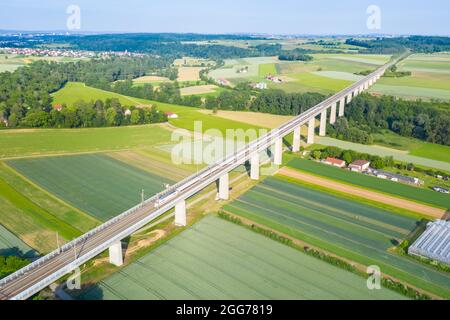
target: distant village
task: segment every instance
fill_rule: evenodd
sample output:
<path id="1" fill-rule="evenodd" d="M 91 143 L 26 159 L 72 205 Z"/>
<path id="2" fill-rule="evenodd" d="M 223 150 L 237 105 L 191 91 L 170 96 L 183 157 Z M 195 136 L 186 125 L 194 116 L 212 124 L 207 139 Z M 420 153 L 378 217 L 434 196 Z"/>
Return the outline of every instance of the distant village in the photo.
<path id="1" fill-rule="evenodd" d="M 78 50 L 58 49 L 31 48 L 10 48 L 6 47 L 4 48 L 0 48 L 0 53 L 7 54 L 12 54 L 26 56 L 48 57 L 77 58 L 105 58 L 113 56 L 124 57 L 126 56 L 131 57 L 142 57 L 146 54 L 134 53 L 126 51 L 122 52 L 116 52 L 108 51 L 102 52 L 82 51 Z"/>

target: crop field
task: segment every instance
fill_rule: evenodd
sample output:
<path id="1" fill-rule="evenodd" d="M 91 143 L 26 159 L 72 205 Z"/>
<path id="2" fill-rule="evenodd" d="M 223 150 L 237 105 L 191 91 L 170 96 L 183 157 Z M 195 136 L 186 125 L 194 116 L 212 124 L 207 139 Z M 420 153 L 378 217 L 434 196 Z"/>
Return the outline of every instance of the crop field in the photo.
<path id="1" fill-rule="evenodd" d="M 143 188 L 147 198 L 164 189 L 162 184 L 174 182 L 165 177 L 142 170 L 107 156 L 99 154 L 52 157 L 23 159 L 8 161 L 10 165 L 35 183 L 61 199 L 100 220 L 105 221 L 138 204 L 141 200 L 141 192 Z"/>
<path id="2" fill-rule="evenodd" d="M 292 168 L 322 176 L 354 185 L 394 195 L 403 198 L 427 204 L 444 209 L 450 209 L 450 203 L 447 195 L 438 193 L 431 190 L 419 188 L 374 177 L 344 170 L 331 166 L 304 159 L 297 158 L 289 162 L 288 166 Z"/>
<path id="3" fill-rule="evenodd" d="M 414 54 L 398 64 L 399 71 L 408 71 L 413 72 L 411 76 L 395 78 L 383 78 L 370 90 L 376 93 L 392 95 L 407 99 L 424 99 L 428 100 L 433 99 L 446 100 L 450 100 L 450 54 Z"/>
<path id="4" fill-rule="evenodd" d="M 12 233 L 0 224 L 0 256 L 17 256 L 29 258 L 35 258 L 38 254 L 38 253 L 18 238 Z"/>
<path id="5" fill-rule="evenodd" d="M 371 65 L 377 66 L 381 66 L 389 61 L 390 57 L 389 55 L 377 55 L 357 54 L 317 54 L 313 56 L 317 59 L 329 59 L 341 61 L 347 61 L 354 62 Z"/>
<path id="6" fill-rule="evenodd" d="M 196 95 L 212 94 L 216 93 L 217 89 L 219 89 L 219 87 L 215 85 L 200 85 L 198 86 L 193 86 L 185 87 L 180 89 L 181 96 Z"/>
<path id="7" fill-rule="evenodd" d="M 58 232 L 61 238 L 69 240 L 82 234 L 76 228 L 58 218 L 55 214 L 58 205 L 54 205 L 55 201 L 42 194 L 37 190 L 31 186 L 25 184 L 25 182 L 16 176 L 12 177 L 8 177 L 9 174 L 2 163 L 0 183 L 0 218 L 1 224 L 18 237 L 29 246 L 42 253 L 50 252 L 56 248 L 56 232 Z M 27 188 L 23 194 L 14 188 L 22 189 L 24 183 Z M 36 194 L 37 198 L 33 201 L 27 197 L 31 194 Z M 47 203 L 47 207 L 41 207 L 45 200 Z M 67 214 L 67 210 L 59 213 L 62 215 Z"/>
<path id="8" fill-rule="evenodd" d="M 447 147 L 430 143 L 428 147 L 434 151 L 430 153 L 423 152 L 418 154 L 416 150 L 420 150 L 422 146 L 426 146 L 428 144 L 417 144 L 415 140 L 411 140 L 395 135 L 384 135 L 380 138 L 377 134 L 374 142 L 381 145 L 364 145 L 340 140 L 327 137 L 316 137 L 316 142 L 321 145 L 334 146 L 347 150 L 351 150 L 376 155 L 383 157 L 388 156 L 392 156 L 395 160 L 409 163 L 413 163 L 421 166 L 438 169 L 446 171 L 450 171 L 450 165 L 446 151 Z M 412 151 L 403 151 L 405 148 Z M 383 145 L 388 145 L 391 147 L 386 147 Z M 410 145 L 412 149 L 408 149 Z M 381 138 L 384 143 L 381 143 Z"/>
<path id="9" fill-rule="evenodd" d="M 276 115 L 272 114 L 255 112 L 239 111 L 219 110 L 215 116 L 226 119 L 244 123 L 252 124 L 257 126 L 263 128 L 273 129 L 285 123 L 293 118 L 293 116 Z M 213 115 L 212 111 L 208 110 L 202 110 L 203 113 Z"/>
<path id="10" fill-rule="evenodd" d="M 420 288 L 424 289 L 446 298 L 450 298 L 450 277 L 448 273 L 438 271 L 417 261 L 393 253 L 388 250 L 397 245 L 404 239 L 416 228 L 418 221 L 411 217 L 400 215 L 374 207 L 341 198 L 319 191 L 311 189 L 291 181 L 279 178 L 268 178 L 235 201 L 223 208 L 228 212 L 239 215 L 299 239 L 305 242 L 354 261 L 367 265 L 378 265 L 384 273 L 405 281 Z"/>
<path id="11" fill-rule="evenodd" d="M 434 54 L 415 54 L 410 56 L 405 60 L 399 63 L 399 69 L 402 71 L 421 71 L 433 73 L 450 73 L 450 54 L 440 53 Z"/>
<path id="12" fill-rule="evenodd" d="M 152 300 L 171 299 L 177 300 L 182 299 L 221 299 L 228 300 L 251 299 L 265 300 L 272 299 L 322 299 L 326 300 L 345 299 L 403 299 L 403 297 L 386 289 L 369 291 L 364 279 L 283 245 L 216 217 L 208 216 L 190 228 L 156 249 L 136 262 L 89 289 L 81 295 L 78 299 L 102 299 L 107 300 L 130 299 L 148 299 Z"/>
<path id="13" fill-rule="evenodd" d="M 77 101 L 76 95 L 78 90 L 82 96 L 89 96 L 89 100 L 112 98 L 119 96 L 130 104 L 137 105 L 146 105 L 157 106 L 158 109 L 164 112 L 172 112 L 179 115 L 179 119 L 170 119 L 169 122 L 174 126 L 192 131 L 194 128 L 194 123 L 198 121 L 202 122 L 203 130 L 213 129 L 217 129 L 225 133 L 226 129 L 243 129 L 245 130 L 256 127 L 243 123 L 219 118 L 212 115 L 204 115 L 199 108 L 195 108 L 170 104 L 123 96 L 113 93 L 86 86 L 80 83 L 69 83 L 66 87 L 57 92 L 59 99 L 53 103 L 63 103 L 70 104 L 66 101 Z M 133 137 L 125 136 L 118 141 L 129 141 L 125 144 L 132 147 L 143 143 L 140 139 L 136 140 Z M 161 141 L 161 131 L 149 137 L 147 146 Z M 120 143 L 112 139 L 108 139 L 111 150 L 125 149 L 128 147 L 119 147 Z M 133 126 L 126 129 L 133 131 L 138 127 Z M 45 145 L 52 145 L 52 142 L 47 141 Z M 158 127 L 156 126 L 147 126 L 147 129 Z M 112 130 L 119 130 L 119 128 L 106 128 Z M 77 130 L 72 129 L 68 132 L 77 132 Z M 147 134 L 153 134 L 148 129 Z M 166 129 L 164 136 L 168 133 Z M 96 138 L 91 141 L 97 141 Z M 0 130 L 0 135 L 3 133 Z M 18 132 L 16 129 L 14 132 Z"/>
<path id="14" fill-rule="evenodd" d="M 448 146 L 438 145 L 425 143 L 423 144 L 417 148 L 411 151 L 410 154 L 413 155 L 421 157 L 433 157 L 434 159 L 438 159 L 450 163 L 450 147 Z"/>
<path id="15" fill-rule="evenodd" d="M 66 62 L 75 62 L 83 59 L 76 58 L 60 57 L 28 57 L 20 55 L 12 54 L 8 54 L 0 53 L 0 72 L 8 71 L 11 72 L 15 71 L 17 68 L 25 66 L 35 61 L 46 60 L 44 61 Z"/>
<path id="16" fill-rule="evenodd" d="M 270 63 L 268 64 L 263 64 L 259 65 L 259 76 L 263 78 L 264 78 L 269 75 L 276 75 L 278 74 L 277 67 L 275 63 Z"/>
<path id="17" fill-rule="evenodd" d="M 210 77 L 217 79 L 223 78 L 227 79 L 231 81 L 238 78 L 244 79 L 254 77 L 258 78 L 259 76 L 260 65 L 273 64 L 279 61 L 275 58 L 271 57 L 258 57 L 256 58 L 233 59 L 225 60 L 225 66 L 219 69 L 214 70 L 209 73 Z M 248 67 L 248 73 L 237 73 L 238 70 L 244 67 Z"/>
<path id="18" fill-rule="evenodd" d="M 116 93 L 105 91 L 87 86 L 85 84 L 77 82 L 68 82 L 65 87 L 58 91 L 52 94 L 53 100 L 53 104 L 65 104 L 69 106 L 75 103 L 80 100 L 88 101 L 105 100 L 108 98 L 117 98 L 122 105 L 137 105 L 142 104 L 142 100 L 135 98 L 124 96 Z"/>
<path id="19" fill-rule="evenodd" d="M 180 67 L 178 70 L 178 81 L 196 81 L 200 80 L 200 71 L 205 68 L 201 67 Z"/>
<path id="20" fill-rule="evenodd" d="M 349 86 L 354 82 L 351 81 L 335 79 L 328 77 L 311 73 L 303 73 L 299 74 L 287 74 L 288 77 L 297 80 L 294 82 L 287 82 L 286 85 L 292 85 L 294 84 L 299 87 L 302 91 L 306 88 L 311 91 L 324 93 L 337 92 L 344 89 Z M 279 87 L 283 88 L 283 84 Z"/>
<path id="21" fill-rule="evenodd" d="M 145 125 L 143 126 L 113 127 L 107 128 L 59 129 L 48 129 L 0 130 L 0 158 L 6 158 L 55 154 L 83 152 L 91 152 L 107 150 L 118 150 L 142 147 L 146 147 L 160 143 L 165 143 L 170 142 L 171 132 L 165 128 L 159 125 Z"/>
<path id="22" fill-rule="evenodd" d="M 327 77 L 333 79 L 350 81 L 355 82 L 360 80 L 364 77 L 362 76 L 353 74 L 353 73 L 346 72 L 332 71 L 318 71 L 311 73 L 318 76 Z"/>
<path id="23" fill-rule="evenodd" d="M 107 155 L 127 164 L 138 168 L 153 174 L 156 172 L 164 172 L 165 177 L 173 181 L 180 181 L 194 173 L 197 169 L 197 166 L 184 164 L 176 165 L 172 162 L 171 155 L 157 148 L 149 148 L 145 149 L 131 150 L 107 153 Z"/>
<path id="24" fill-rule="evenodd" d="M 314 54 L 314 60 L 306 62 L 298 61 L 280 61 L 275 58 L 254 58 L 227 60 L 225 66 L 217 70 L 213 70 L 209 75 L 216 79 L 223 78 L 230 80 L 234 84 L 244 81 L 250 81 L 255 82 L 263 80 L 268 74 L 278 74 L 282 80 L 286 80 L 281 84 L 276 84 L 270 83 L 269 87 L 273 89 L 281 89 L 287 92 L 295 92 L 299 93 L 308 92 L 317 92 L 325 94 L 329 94 L 341 90 L 360 78 L 361 77 L 353 73 L 374 69 L 389 60 L 389 56 L 381 55 L 332 54 Z M 244 66 L 248 67 L 248 72 L 238 73 L 237 71 Z"/>
<path id="25" fill-rule="evenodd" d="M 440 100 L 450 100 L 450 91 L 446 90 L 420 87 L 407 86 L 387 85 L 375 84 L 370 90 L 370 92 L 386 95 L 396 96 L 405 99 L 417 99 L 421 98 L 425 100 L 437 99 Z"/>
<path id="26" fill-rule="evenodd" d="M 170 82 L 170 79 L 165 77 L 157 76 L 143 76 L 133 80 L 134 83 L 138 84 L 143 83 L 141 84 L 148 83 L 153 83 L 158 82 L 156 83 L 166 82 Z"/>

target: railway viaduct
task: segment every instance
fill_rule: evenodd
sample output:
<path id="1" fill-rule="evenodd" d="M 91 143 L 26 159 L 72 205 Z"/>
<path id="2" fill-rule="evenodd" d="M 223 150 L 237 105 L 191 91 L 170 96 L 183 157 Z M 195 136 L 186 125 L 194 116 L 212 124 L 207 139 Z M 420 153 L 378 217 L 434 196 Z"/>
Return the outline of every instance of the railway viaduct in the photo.
<path id="1" fill-rule="evenodd" d="M 71 272 L 81 265 L 104 251 L 109 249 L 110 263 L 120 267 L 123 263 L 123 255 L 121 241 L 168 211 L 175 208 L 175 224 L 179 226 L 186 226 L 186 200 L 194 195 L 209 185 L 218 181 L 219 198 L 225 200 L 229 199 L 229 172 L 246 162 L 250 162 L 250 179 L 258 180 L 260 176 L 260 163 L 259 154 L 274 145 L 273 160 L 274 165 L 282 165 L 283 143 L 283 138 L 293 132 L 293 140 L 292 151 L 297 153 L 300 149 L 301 127 L 306 125 L 308 129 L 307 140 L 308 145 L 314 143 L 316 118 L 320 118 L 319 136 L 325 136 L 327 122 L 335 123 L 337 118 L 344 116 L 345 107 L 355 97 L 374 84 L 384 74 L 386 70 L 402 58 L 392 60 L 375 71 L 349 87 L 334 95 L 279 127 L 251 142 L 243 148 L 195 174 L 172 186 L 155 196 L 143 202 L 47 255 L 35 261 L 24 268 L 0 280 L 0 299 L 10 299 L 14 300 L 27 299 L 63 276 Z"/>

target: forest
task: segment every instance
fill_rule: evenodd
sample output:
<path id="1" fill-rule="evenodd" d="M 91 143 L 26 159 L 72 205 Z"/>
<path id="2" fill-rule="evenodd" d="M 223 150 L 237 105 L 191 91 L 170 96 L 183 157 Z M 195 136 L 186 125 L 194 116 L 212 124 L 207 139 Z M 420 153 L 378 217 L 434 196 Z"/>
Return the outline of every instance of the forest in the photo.
<path id="1" fill-rule="evenodd" d="M 350 127 L 354 127 L 369 133 L 374 133 L 384 129 L 388 129 L 402 136 L 416 138 L 421 140 L 444 145 L 450 145 L 450 103 L 435 101 L 431 102 L 419 101 L 410 101 L 399 99 L 389 96 L 375 97 L 367 94 L 363 94 L 354 99 L 345 109 L 345 115 L 348 121 Z"/>
<path id="2" fill-rule="evenodd" d="M 430 36 L 410 36 L 408 37 L 383 38 L 372 40 L 347 39 L 346 44 L 358 46 L 366 48 L 366 53 L 381 54 L 393 54 L 402 52 L 408 49 L 417 53 L 432 53 L 446 51 L 450 51 L 450 38 L 446 37 Z"/>

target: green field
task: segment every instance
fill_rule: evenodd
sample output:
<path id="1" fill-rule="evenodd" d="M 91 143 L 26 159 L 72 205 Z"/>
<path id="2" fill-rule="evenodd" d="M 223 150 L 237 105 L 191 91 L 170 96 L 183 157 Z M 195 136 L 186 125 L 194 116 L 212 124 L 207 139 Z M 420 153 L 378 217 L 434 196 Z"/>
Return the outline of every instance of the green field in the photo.
<path id="1" fill-rule="evenodd" d="M 11 72 L 15 71 L 17 68 L 25 66 L 33 62 L 38 61 L 45 61 L 66 62 L 74 62 L 82 60 L 87 60 L 85 59 L 76 58 L 60 57 L 47 57 L 27 56 L 12 54 L 6 54 L 0 53 L 0 72 L 8 71 Z"/>
<path id="2" fill-rule="evenodd" d="M 56 233 L 58 232 L 62 239 L 70 240 L 82 234 L 72 225 L 61 220 L 55 213 L 55 211 L 49 211 L 52 206 L 53 210 L 58 209 L 53 200 L 41 194 L 31 186 L 27 185 L 28 188 L 25 195 L 19 192 L 25 183 L 17 177 L 8 177 L 9 173 L 2 163 L 0 182 L 0 220 L 2 225 L 12 232 L 28 245 L 42 253 L 50 252 L 56 249 Z M 37 203 L 41 203 L 47 200 L 47 208 L 40 207 Z M 37 198 L 32 200 L 28 196 L 31 194 L 38 194 Z M 57 213 L 62 216 L 67 212 L 63 211 Z M 2 176 L 7 175 L 6 179 Z"/>
<path id="3" fill-rule="evenodd" d="M 17 256 L 29 258 L 35 258 L 38 254 L 38 253 L 18 238 L 12 233 L 0 224 L 0 256 Z"/>
<path id="4" fill-rule="evenodd" d="M 374 177 L 358 173 L 347 171 L 331 166 L 299 158 L 297 158 L 289 162 L 288 166 L 300 170 L 358 186 L 377 191 L 379 191 L 411 200 L 446 209 L 450 209 L 450 204 L 448 195 L 438 193 L 431 190 L 419 188 Z"/>
<path id="5" fill-rule="evenodd" d="M 376 93 L 384 95 L 389 95 L 394 96 L 405 99 L 418 99 L 429 100 L 433 99 L 444 100 L 450 100 L 450 91 L 448 90 L 436 89 L 411 86 L 385 85 L 379 84 L 375 84 L 370 90 L 370 92 Z"/>
<path id="6" fill-rule="evenodd" d="M 335 79 L 315 74 L 311 73 L 302 73 L 300 74 L 288 74 L 287 76 L 296 80 L 295 84 L 300 87 L 304 87 L 316 92 L 337 92 L 342 90 L 351 85 L 353 81 Z M 287 82 L 287 85 L 291 85 L 291 82 Z"/>
<path id="7" fill-rule="evenodd" d="M 142 100 L 135 98 L 125 96 L 115 93 L 94 88 L 85 85 L 85 84 L 77 82 L 68 82 L 64 88 L 52 94 L 53 100 L 53 104 L 65 104 L 69 106 L 75 103 L 80 100 L 88 101 L 105 100 L 108 98 L 117 98 L 122 105 L 137 105 L 142 103 Z"/>
<path id="8" fill-rule="evenodd" d="M 195 121 L 201 121 L 203 125 L 203 130 L 212 129 L 217 129 L 224 133 L 225 133 L 226 129 L 232 129 L 241 128 L 245 130 L 256 127 L 251 125 L 235 121 L 225 119 L 212 115 L 203 114 L 199 108 L 189 107 L 157 102 L 118 95 L 114 93 L 86 86 L 80 83 L 70 83 L 53 95 L 58 98 L 53 103 L 64 103 L 69 104 L 75 102 L 81 96 L 90 97 L 86 100 L 91 100 L 111 98 L 117 97 L 124 100 L 124 102 L 129 101 L 125 104 L 131 104 L 135 105 L 139 104 L 148 105 L 156 105 L 158 109 L 165 112 L 169 111 L 179 115 L 179 119 L 170 119 L 170 123 L 177 127 L 193 131 Z M 158 142 L 159 139 L 153 139 L 149 141 L 148 145 L 152 145 L 152 141 Z M 130 141 L 129 144 L 134 144 L 134 141 Z"/>
<path id="9" fill-rule="evenodd" d="M 433 99 L 446 100 L 450 100 L 450 54 L 437 53 L 439 54 L 413 54 L 398 64 L 399 71 L 408 71 L 413 72 L 411 76 L 395 78 L 391 78 L 383 77 L 370 91 L 382 94 L 391 95 L 407 99 L 422 99 L 429 100 Z"/>
<path id="10" fill-rule="evenodd" d="M 130 166 L 125 163 L 101 154 L 86 155 L 51 157 L 23 159 L 8 161 L 10 165 L 34 182 L 66 202 L 103 221 L 107 220 L 138 204 L 141 200 L 141 189 L 145 190 L 146 199 L 163 189 L 163 183 L 173 183 L 165 177 L 155 174 Z"/>
<path id="11" fill-rule="evenodd" d="M 314 190 L 281 178 L 268 178 L 235 201 L 224 207 L 226 211 L 245 217 L 279 231 L 287 234 L 341 256 L 366 265 L 379 265 L 383 273 L 385 273 L 446 298 L 450 298 L 450 275 L 436 270 L 412 259 L 391 253 L 388 249 L 398 244 L 404 239 L 415 229 L 418 222 L 416 219 L 341 198 L 319 191 Z"/>
<path id="12" fill-rule="evenodd" d="M 166 143 L 170 142 L 171 132 L 163 127 L 156 125 L 145 125 L 143 126 L 113 127 L 107 128 L 65 129 L 50 129 L 0 130 L 0 158 L 5 158 L 67 153 L 90 152 L 108 150 L 118 150 L 151 146 L 161 143 Z"/>
<path id="13" fill-rule="evenodd" d="M 277 75 L 278 73 L 275 63 L 271 63 L 267 64 L 263 64 L 259 65 L 259 76 L 263 78 L 264 78 L 269 75 Z"/>
<path id="14" fill-rule="evenodd" d="M 165 299 L 184 300 L 213 300 L 218 299 L 231 300 L 254 299 L 258 300 L 281 299 L 322 299 L 326 300 L 345 299 L 402 299 L 403 297 L 386 289 L 372 291 L 368 290 L 364 279 L 300 252 L 213 216 L 208 216 L 190 228 L 131 265 L 125 268 L 83 293 L 78 299 L 102 299 L 106 300 L 135 299 L 161 300 Z"/>

